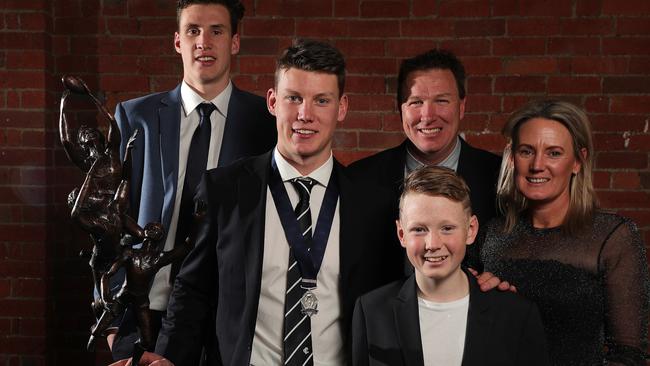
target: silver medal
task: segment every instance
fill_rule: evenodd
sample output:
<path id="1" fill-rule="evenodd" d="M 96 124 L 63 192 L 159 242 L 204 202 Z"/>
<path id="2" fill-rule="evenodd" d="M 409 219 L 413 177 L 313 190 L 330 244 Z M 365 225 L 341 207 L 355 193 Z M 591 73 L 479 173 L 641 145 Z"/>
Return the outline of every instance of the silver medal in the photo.
<path id="1" fill-rule="evenodd" d="M 310 317 L 318 312 L 317 308 L 318 306 L 318 300 L 313 292 L 307 290 L 303 295 L 300 301 L 301 305 L 301 312 L 306 315 Z"/>

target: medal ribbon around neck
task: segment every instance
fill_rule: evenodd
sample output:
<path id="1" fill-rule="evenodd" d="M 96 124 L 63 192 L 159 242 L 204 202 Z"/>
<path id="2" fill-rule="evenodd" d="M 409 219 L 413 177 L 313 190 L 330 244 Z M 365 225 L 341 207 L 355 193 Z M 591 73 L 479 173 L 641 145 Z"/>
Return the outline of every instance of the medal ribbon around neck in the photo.
<path id="1" fill-rule="evenodd" d="M 331 229 L 338 200 L 339 192 L 335 176 L 335 170 L 333 169 L 329 180 L 318 217 L 313 233 L 311 243 L 306 241 L 299 229 L 298 222 L 281 177 L 274 156 L 271 161 L 272 167 L 270 177 L 269 186 L 287 241 L 292 250 L 298 264 L 302 278 L 301 287 L 305 289 L 315 289 L 317 275 L 321 266 Z"/>

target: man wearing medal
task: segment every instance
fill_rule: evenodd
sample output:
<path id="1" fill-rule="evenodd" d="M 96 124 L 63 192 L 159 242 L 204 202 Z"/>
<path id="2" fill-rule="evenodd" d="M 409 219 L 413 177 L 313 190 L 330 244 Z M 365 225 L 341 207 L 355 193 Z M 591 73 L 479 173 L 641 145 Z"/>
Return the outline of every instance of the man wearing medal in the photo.
<path id="1" fill-rule="evenodd" d="M 239 161 L 228 167 L 207 171 L 197 196 L 208 203 L 208 211 L 198 236 L 196 248 L 189 254 L 176 280 L 156 349 L 156 354 L 145 354 L 142 361 L 157 365 L 198 365 L 201 341 L 200 324 L 212 321 L 215 335 L 208 365 L 350 365 L 350 330 L 354 301 L 362 294 L 400 277 L 403 272 L 403 257 L 393 229 L 395 215 L 390 193 L 368 183 L 361 185 L 350 180 L 343 167 L 333 158 L 331 147 L 336 125 L 345 119 L 349 100 L 344 93 L 345 63 L 339 50 L 323 42 L 298 40 L 280 56 L 276 70 L 275 85 L 267 93 L 267 108 L 277 119 L 278 141 L 276 148 L 264 155 Z"/>

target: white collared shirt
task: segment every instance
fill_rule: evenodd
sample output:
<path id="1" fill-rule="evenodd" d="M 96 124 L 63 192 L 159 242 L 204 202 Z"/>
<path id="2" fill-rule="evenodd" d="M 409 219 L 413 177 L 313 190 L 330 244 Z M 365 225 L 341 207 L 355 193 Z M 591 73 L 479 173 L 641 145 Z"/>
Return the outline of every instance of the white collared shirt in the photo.
<path id="1" fill-rule="evenodd" d="M 171 250 L 174 246 L 186 169 L 189 150 L 193 134 L 199 124 L 200 118 L 196 107 L 205 100 L 187 84 L 184 80 L 180 89 L 182 107 L 181 114 L 178 159 L 178 177 L 174 208 L 170 223 L 164 248 L 165 251 Z M 232 84 L 230 81 L 225 89 L 211 101 L 217 108 L 210 116 L 211 126 L 211 136 L 206 169 L 211 169 L 217 167 L 224 132 L 229 100 L 232 93 Z M 162 311 L 166 310 L 171 288 L 169 281 L 171 266 L 167 265 L 157 272 L 149 295 L 150 309 Z"/>
<path id="2" fill-rule="evenodd" d="M 460 137 L 456 137 L 456 143 L 453 150 L 451 152 L 445 159 L 436 165 L 449 168 L 455 171 L 457 171 L 459 159 L 460 158 L 461 146 Z M 407 148 L 406 151 L 405 176 L 406 176 L 413 171 L 424 166 L 430 165 L 417 159 Z"/>
<path id="3" fill-rule="evenodd" d="M 289 250 L 289 246 L 271 193 L 267 186 L 265 226 L 261 286 L 250 364 L 258 366 L 267 365 L 281 365 L 283 356 L 283 338 L 284 308 Z M 323 260 L 317 279 L 317 288 L 313 291 L 318 300 L 318 313 L 311 317 L 311 332 L 314 365 L 323 366 L 345 365 L 341 323 L 342 319 L 339 286 L 340 269 L 339 252 L 340 217 L 339 213 L 340 201 L 338 201 Z M 307 175 L 318 182 L 312 189 L 310 204 L 312 223 L 316 223 L 334 164 L 332 155 L 323 165 Z M 283 158 L 276 148 L 273 154 L 293 208 L 297 205 L 300 197 L 289 180 L 303 176 Z"/>

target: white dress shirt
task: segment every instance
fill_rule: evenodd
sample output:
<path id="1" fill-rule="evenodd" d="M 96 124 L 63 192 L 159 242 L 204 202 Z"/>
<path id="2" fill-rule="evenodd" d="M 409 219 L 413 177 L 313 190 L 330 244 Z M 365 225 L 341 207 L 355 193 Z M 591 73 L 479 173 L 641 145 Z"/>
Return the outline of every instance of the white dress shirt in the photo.
<path id="1" fill-rule="evenodd" d="M 267 186 L 265 223 L 261 286 L 250 364 L 258 366 L 269 365 L 281 365 L 283 357 L 283 342 L 284 308 L 289 251 L 289 246 L 271 193 Z M 339 200 L 337 205 L 324 256 L 317 278 L 317 288 L 313 291 L 318 300 L 318 313 L 311 317 L 311 333 L 314 365 L 325 366 L 339 366 L 345 364 L 341 325 L 341 303 L 339 289 L 339 237 L 340 229 Z M 312 189 L 310 204 L 312 223 L 316 223 L 328 183 L 334 166 L 333 158 L 331 154 L 329 159 L 320 167 L 307 176 L 319 182 Z M 289 180 L 303 176 L 285 160 L 275 148 L 273 154 L 293 208 L 297 205 L 300 197 Z"/>
<path id="2" fill-rule="evenodd" d="M 449 155 L 442 161 L 435 165 L 449 168 L 455 171 L 457 171 L 460 154 L 461 150 L 461 146 L 460 137 L 457 137 L 455 146 Z M 429 164 L 421 161 L 414 156 L 407 147 L 406 151 L 407 151 L 405 167 L 405 176 L 411 173 L 411 172 Z"/>
<path id="3" fill-rule="evenodd" d="M 178 176 L 177 187 L 173 212 L 167 234 L 164 250 L 168 251 L 174 247 L 179 213 L 190 146 L 193 134 L 199 124 L 200 118 L 196 107 L 205 100 L 183 81 L 180 90 L 182 106 L 180 128 L 178 159 Z M 232 84 L 230 81 L 226 88 L 211 101 L 217 108 L 210 116 L 211 126 L 211 136 L 206 169 L 211 169 L 217 167 L 224 132 L 229 100 L 232 92 Z M 149 294 L 150 306 L 151 310 L 166 311 L 171 289 L 170 278 L 171 264 L 159 270 L 155 276 L 151 290 Z"/>

